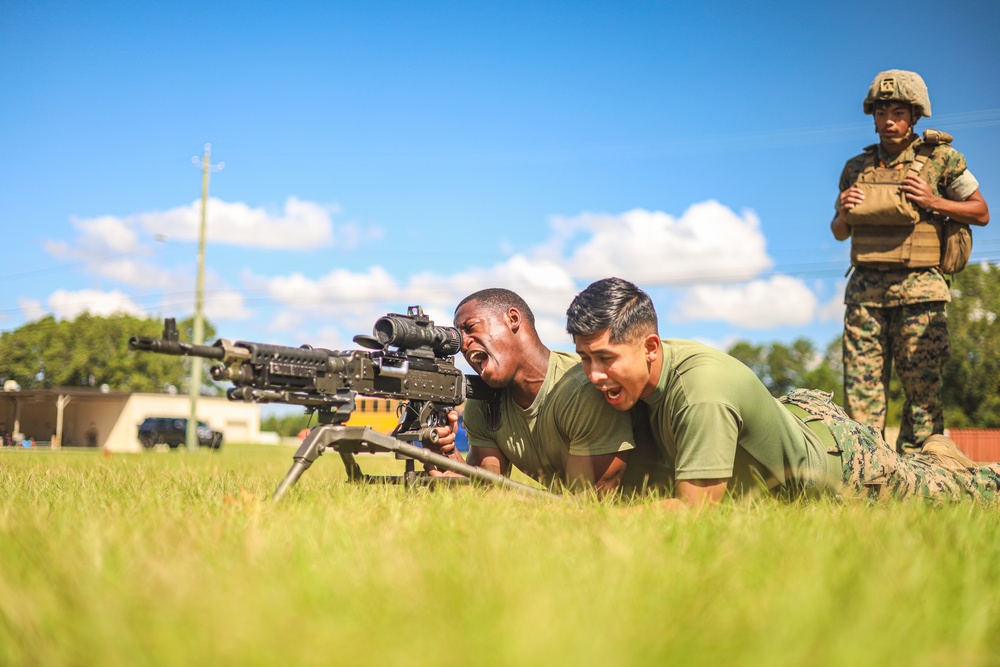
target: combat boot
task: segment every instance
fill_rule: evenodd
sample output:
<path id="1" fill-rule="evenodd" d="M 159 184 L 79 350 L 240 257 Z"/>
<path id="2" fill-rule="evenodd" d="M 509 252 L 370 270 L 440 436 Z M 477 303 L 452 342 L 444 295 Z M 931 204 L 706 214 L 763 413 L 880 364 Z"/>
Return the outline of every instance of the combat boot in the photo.
<path id="1" fill-rule="evenodd" d="M 977 464 L 965 455 L 949 437 L 940 434 L 936 434 L 927 438 L 922 447 L 921 452 L 933 456 L 943 468 L 952 469 L 976 468 Z"/>

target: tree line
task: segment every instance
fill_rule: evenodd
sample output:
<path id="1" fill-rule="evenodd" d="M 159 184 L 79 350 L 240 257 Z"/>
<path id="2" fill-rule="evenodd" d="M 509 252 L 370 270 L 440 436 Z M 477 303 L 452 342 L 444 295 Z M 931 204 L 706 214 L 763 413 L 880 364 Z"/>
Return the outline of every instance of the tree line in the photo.
<path id="1" fill-rule="evenodd" d="M 951 351 L 943 372 L 943 391 L 946 427 L 955 427 L 1000 428 L 1000 275 L 1000 267 L 985 264 L 969 266 L 951 279 L 952 302 L 947 306 Z M 732 346 L 728 352 L 749 366 L 776 397 L 797 386 L 833 392 L 837 404 L 843 405 L 843 371 L 841 338 L 838 334 L 821 352 L 809 339 L 799 338 L 790 345 L 778 342 L 757 345 L 742 341 Z M 887 425 L 899 426 L 904 395 L 900 381 L 893 370 L 888 390 L 890 403 L 887 414 Z"/>
<path id="2" fill-rule="evenodd" d="M 0 334 L 0 382 L 13 380 L 25 389 L 106 385 L 113 391 L 187 393 L 190 360 L 128 351 L 127 339 L 134 335 L 157 337 L 162 333 L 162 321 L 122 314 L 100 317 L 85 313 L 72 320 L 56 320 L 52 315 Z M 970 266 L 952 280 L 953 301 L 947 309 L 952 352 L 944 372 L 944 393 L 947 427 L 1000 427 L 1000 273 L 1000 268 L 983 264 Z M 740 340 L 727 351 L 752 369 L 775 397 L 799 386 L 832 392 L 838 405 L 843 403 L 843 373 L 840 336 L 821 349 L 804 337 L 789 344 L 775 342 L 759 345 Z M 270 428 L 291 436 L 309 423 L 305 416 L 271 417 Z M 903 395 L 899 382 L 894 373 L 889 387 L 890 401 L 887 424 L 898 425 Z M 191 341 L 193 321 L 189 318 L 178 323 L 181 339 Z M 213 395 L 221 390 L 205 375 L 202 379 L 202 391 Z M 215 328 L 206 322 L 206 341 L 215 338 Z"/>
<path id="3" fill-rule="evenodd" d="M 120 314 L 104 317 L 84 313 L 72 320 L 58 320 L 50 315 L 24 325 L 17 329 L 0 334 L 0 381 L 14 380 L 22 389 L 47 389 L 55 387 L 107 387 L 109 391 L 187 393 L 190 379 L 190 359 L 178 363 L 178 357 L 129 351 L 126 343 L 131 336 L 160 337 L 163 329 L 163 321 Z M 177 322 L 181 340 L 191 342 L 193 335 L 193 318 Z M 202 380 L 203 393 L 218 394 L 218 388 L 206 374 Z M 214 327 L 205 323 L 206 339 L 214 339 Z"/>

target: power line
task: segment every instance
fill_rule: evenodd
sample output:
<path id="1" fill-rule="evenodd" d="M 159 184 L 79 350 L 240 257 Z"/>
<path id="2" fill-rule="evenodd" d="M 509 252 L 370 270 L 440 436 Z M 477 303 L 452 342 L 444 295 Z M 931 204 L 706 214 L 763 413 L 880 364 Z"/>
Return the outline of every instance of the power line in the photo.
<path id="1" fill-rule="evenodd" d="M 156 243 L 145 245 L 131 251 L 101 256 L 70 263 L 41 268 L 0 276 L 0 281 L 14 280 L 52 273 L 57 273 L 62 271 L 84 267 L 126 257 L 149 254 L 148 251 L 156 248 L 162 241 L 157 240 Z"/>

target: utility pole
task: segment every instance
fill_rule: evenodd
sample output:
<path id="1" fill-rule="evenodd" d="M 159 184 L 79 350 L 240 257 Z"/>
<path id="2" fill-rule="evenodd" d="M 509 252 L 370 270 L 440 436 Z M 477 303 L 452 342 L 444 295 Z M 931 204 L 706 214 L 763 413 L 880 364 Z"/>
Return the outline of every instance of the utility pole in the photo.
<path id="1" fill-rule="evenodd" d="M 214 170 L 220 170 L 225 166 L 222 162 L 213 166 L 210 162 L 211 144 L 205 143 L 203 156 L 201 160 L 196 156 L 191 159 L 194 164 L 201 164 L 202 178 L 201 214 L 199 236 L 195 307 L 192 342 L 198 346 L 204 343 L 203 302 L 204 280 L 204 265 L 206 238 L 207 203 L 209 187 L 209 173 Z M 202 361 L 201 357 L 192 357 L 191 373 L 189 382 L 190 410 L 186 432 L 186 447 L 189 452 L 198 452 L 199 444 L 197 433 L 197 402 L 201 387 Z"/>

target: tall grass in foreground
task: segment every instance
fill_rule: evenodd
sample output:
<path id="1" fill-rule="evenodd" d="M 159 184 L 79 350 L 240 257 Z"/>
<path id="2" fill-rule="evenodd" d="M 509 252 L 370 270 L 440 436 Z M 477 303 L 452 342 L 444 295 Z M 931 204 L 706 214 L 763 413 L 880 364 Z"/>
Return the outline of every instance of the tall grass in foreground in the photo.
<path id="1" fill-rule="evenodd" d="M 937 509 L 912 505 L 871 506 L 830 502 L 731 506 L 710 514 L 674 516 L 586 501 L 555 503 L 527 501 L 505 492 L 470 488 L 408 493 L 401 488 L 348 486 L 337 456 L 322 457 L 280 506 L 269 505 L 269 496 L 292 460 L 289 448 L 228 447 L 218 454 L 176 452 L 106 457 L 90 452 L 0 452 L 0 665 L 627 665 L 1000 665 L 1000 510 L 968 505 Z M 395 460 L 364 461 L 363 466 L 399 466 Z"/>

